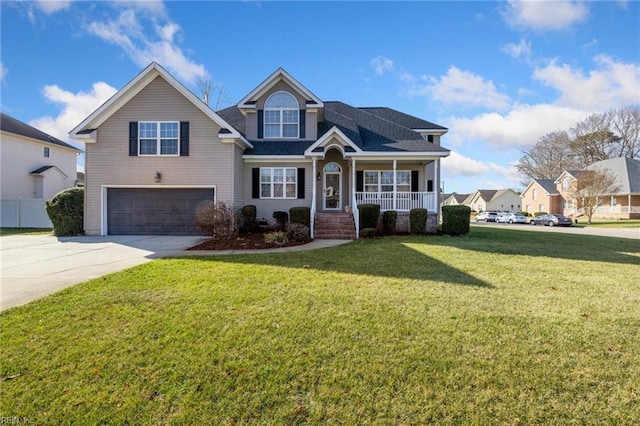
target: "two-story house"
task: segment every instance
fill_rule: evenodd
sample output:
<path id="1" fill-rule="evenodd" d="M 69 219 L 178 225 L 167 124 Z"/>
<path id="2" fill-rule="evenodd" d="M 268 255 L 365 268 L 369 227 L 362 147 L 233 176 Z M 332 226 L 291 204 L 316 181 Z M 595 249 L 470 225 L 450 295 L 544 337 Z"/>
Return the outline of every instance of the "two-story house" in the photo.
<path id="1" fill-rule="evenodd" d="M 192 220 L 199 203 L 206 200 L 222 201 L 236 208 L 251 204 L 256 206 L 258 217 L 270 218 L 274 211 L 286 211 L 293 206 L 308 206 L 312 213 L 312 234 L 315 214 L 321 212 L 341 212 L 350 205 L 358 229 L 358 204 L 377 203 L 385 210 L 404 212 L 420 206 L 437 215 L 441 159 L 450 154 L 439 142 L 448 129 L 430 122 L 386 107 L 358 108 L 339 102 L 323 101 L 280 67 L 234 106 L 215 112 L 158 64 L 152 63 L 69 133 L 86 144 L 86 172 L 85 233 L 93 234 L 197 234 Z"/>
<path id="2" fill-rule="evenodd" d="M 1 113 L 0 118 L 1 135 L 0 140 L 0 157 L 1 161 L 0 174 L 2 206 L 1 213 L 3 227 L 50 227 L 51 225 L 44 207 L 44 202 L 62 190 L 77 185 L 77 157 L 82 151 L 71 145 L 23 122 L 5 113 Z"/>

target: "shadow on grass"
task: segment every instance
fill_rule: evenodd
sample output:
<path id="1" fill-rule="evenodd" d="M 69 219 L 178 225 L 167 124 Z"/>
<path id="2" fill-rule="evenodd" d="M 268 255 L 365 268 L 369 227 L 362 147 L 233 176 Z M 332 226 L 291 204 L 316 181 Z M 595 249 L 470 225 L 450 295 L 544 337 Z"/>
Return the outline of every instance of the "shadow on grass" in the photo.
<path id="1" fill-rule="evenodd" d="M 390 237 L 373 240 L 360 240 L 337 247 L 299 252 L 250 255 L 234 255 L 209 257 L 195 256 L 190 258 L 206 261 L 219 261 L 237 264 L 278 266 L 292 268 L 306 268 L 330 272 L 416 280 L 426 280 L 468 286 L 492 288 L 491 284 L 453 267 L 410 247 L 405 244 L 412 237 Z M 436 237 L 416 239 L 427 244 Z"/>
<path id="2" fill-rule="evenodd" d="M 452 247 L 479 252 L 483 252 L 510 255 L 521 255 L 531 257 L 542 257 L 584 261 L 592 261 L 636 265 L 640 265 L 640 241 L 634 239 L 550 232 L 539 232 L 509 228 L 481 227 L 472 227 L 469 235 L 462 237 L 452 237 L 444 236 L 428 239 L 428 244 Z"/>
<path id="3" fill-rule="evenodd" d="M 593 261 L 629 265 L 640 265 L 640 246 L 637 240 L 594 236 L 535 232 L 513 229 L 504 229 L 473 227 L 469 235 L 462 237 L 436 236 L 417 237 L 413 236 L 385 237 L 374 240 L 359 240 L 339 247 L 303 252 L 276 254 L 238 255 L 207 257 L 193 256 L 192 258 L 207 261 L 219 261 L 240 264 L 268 265 L 295 268 L 307 268 L 351 274 L 417 280 L 427 280 L 460 285 L 493 288 L 492 284 L 428 255 L 425 251 L 447 247 L 470 252 L 519 256 L 552 258 L 583 261 Z M 429 246 L 424 250 L 414 249 L 410 246 L 415 244 Z"/>

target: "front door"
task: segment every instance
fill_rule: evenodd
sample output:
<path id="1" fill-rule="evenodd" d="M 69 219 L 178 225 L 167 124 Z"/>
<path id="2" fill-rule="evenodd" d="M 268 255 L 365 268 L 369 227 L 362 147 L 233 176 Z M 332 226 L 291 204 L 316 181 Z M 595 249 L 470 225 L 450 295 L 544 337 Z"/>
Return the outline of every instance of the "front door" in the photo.
<path id="1" fill-rule="evenodd" d="M 324 210 L 341 210 L 342 206 L 341 194 L 341 169 L 339 165 L 335 163 L 331 163 L 324 167 L 323 180 L 323 188 Z"/>

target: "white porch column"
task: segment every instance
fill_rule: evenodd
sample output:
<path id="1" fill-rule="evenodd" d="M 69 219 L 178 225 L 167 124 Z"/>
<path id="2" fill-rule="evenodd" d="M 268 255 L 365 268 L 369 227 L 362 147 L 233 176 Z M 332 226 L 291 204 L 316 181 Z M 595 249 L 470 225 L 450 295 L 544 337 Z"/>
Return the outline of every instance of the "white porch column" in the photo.
<path id="1" fill-rule="evenodd" d="M 440 198 L 440 159 L 435 161 L 434 168 L 434 178 L 435 196 L 435 200 L 436 206 L 435 210 L 437 214 L 440 214 L 441 207 Z"/>
<path id="2" fill-rule="evenodd" d="M 351 178 L 352 198 L 351 202 L 356 234 L 356 239 L 359 238 L 359 212 L 357 204 L 356 195 L 357 190 L 356 179 L 356 160 L 352 156 L 351 163 Z"/>
<path id="3" fill-rule="evenodd" d="M 393 161 L 393 210 L 397 210 L 397 170 L 397 161 L 395 158 Z"/>
<path id="4" fill-rule="evenodd" d="M 312 167 L 312 192 L 311 215 L 311 220 L 310 237 L 313 238 L 314 236 L 314 222 L 316 210 L 317 188 L 317 181 L 316 177 L 317 173 L 317 158 L 313 156 Z"/>

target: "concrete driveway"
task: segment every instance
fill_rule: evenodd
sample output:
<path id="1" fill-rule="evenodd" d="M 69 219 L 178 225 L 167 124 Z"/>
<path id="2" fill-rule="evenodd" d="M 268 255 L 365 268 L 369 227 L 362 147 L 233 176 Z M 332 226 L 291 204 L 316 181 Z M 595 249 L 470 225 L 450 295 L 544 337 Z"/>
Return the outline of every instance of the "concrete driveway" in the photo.
<path id="1" fill-rule="evenodd" d="M 147 262 L 157 258 L 178 253 L 203 241 L 204 237 L 143 236 L 65 237 L 16 235 L 0 237 L 1 288 L 0 293 L 0 310 L 21 305 L 78 283 Z"/>

